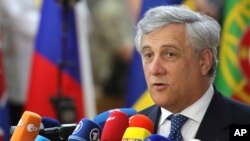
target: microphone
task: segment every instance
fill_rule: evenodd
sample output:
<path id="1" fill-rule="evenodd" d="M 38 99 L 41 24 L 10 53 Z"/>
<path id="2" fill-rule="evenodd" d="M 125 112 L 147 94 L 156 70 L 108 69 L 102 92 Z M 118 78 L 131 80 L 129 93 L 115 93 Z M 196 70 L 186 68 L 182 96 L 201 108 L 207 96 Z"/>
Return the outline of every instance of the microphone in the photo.
<path id="1" fill-rule="evenodd" d="M 154 133 L 154 125 L 152 121 L 146 116 L 141 114 L 137 114 L 135 115 L 134 115 L 129 118 L 129 127 L 138 127 L 143 128 L 148 130 L 151 134 Z"/>
<path id="2" fill-rule="evenodd" d="M 76 127 L 78 125 L 74 124 L 61 124 L 61 126 L 57 127 L 52 127 L 48 128 L 40 129 L 39 134 L 40 135 L 54 141 L 54 140 L 59 141 L 67 141 L 68 138 L 72 133 Z"/>
<path id="3" fill-rule="evenodd" d="M 137 127 L 128 127 L 125 132 L 122 138 L 122 141 L 133 141 L 131 140 L 138 141 L 142 141 L 147 137 L 151 135 L 151 133 L 147 130 L 143 128 Z"/>
<path id="4" fill-rule="evenodd" d="M 46 128 L 55 127 L 59 127 L 60 126 L 60 122 L 58 120 L 48 117 L 42 117 L 41 123 L 39 128 L 40 130 Z M 10 128 L 10 132 L 12 135 L 14 131 L 16 127 L 16 126 L 11 126 Z"/>
<path id="5" fill-rule="evenodd" d="M 129 126 L 126 130 L 123 136 L 122 141 L 133 140 L 143 141 L 146 138 L 151 135 L 154 131 L 154 127 L 153 122 L 146 116 L 141 114 L 137 114 L 132 116 L 129 118 Z"/>
<path id="6" fill-rule="evenodd" d="M 101 138 L 101 141 L 121 141 L 123 135 L 125 131 L 129 124 L 128 115 L 125 114 L 125 113 L 118 111 L 112 111 L 110 115 L 106 121 L 105 125 L 104 126 Z"/>
<path id="7" fill-rule="evenodd" d="M 98 141 L 100 140 L 101 132 L 101 127 L 99 125 L 92 121 L 88 119 L 84 118 L 83 118 L 79 123 L 73 132 L 72 135 L 69 136 L 68 141 Z"/>
<path id="8" fill-rule="evenodd" d="M 121 108 L 119 109 L 114 109 L 106 111 L 102 113 L 101 113 L 94 118 L 93 121 L 100 125 L 101 128 L 103 129 L 105 123 L 107 119 L 113 111 L 119 111 L 124 113 L 128 115 L 128 117 L 129 117 L 137 113 L 135 109 L 131 108 Z"/>
<path id="9" fill-rule="evenodd" d="M 143 141 L 172 141 L 170 139 L 160 135 L 156 134 L 153 134 L 149 136 Z"/>
<path id="10" fill-rule="evenodd" d="M 59 127 L 60 126 L 60 122 L 57 120 L 53 118 L 47 117 L 42 117 L 42 124 L 40 125 L 40 129 L 48 128 L 53 127 Z"/>
<path id="11" fill-rule="evenodd" d="M 35 140 L 36 141 L 52 141 L 40 135 L 38 135 Z"/>
<path id="12" fill-rule="evenodd" d="M 11 141 L 19 141 L 23 140 L 28 141 L 34 141 L 37 135 L 38 135 L 40 123 L 41 123 L 41 116 L 35 113 L 29 111 L 25 111 L 22 116 L 18 123 L 18 124 L 10 140 Z"/>

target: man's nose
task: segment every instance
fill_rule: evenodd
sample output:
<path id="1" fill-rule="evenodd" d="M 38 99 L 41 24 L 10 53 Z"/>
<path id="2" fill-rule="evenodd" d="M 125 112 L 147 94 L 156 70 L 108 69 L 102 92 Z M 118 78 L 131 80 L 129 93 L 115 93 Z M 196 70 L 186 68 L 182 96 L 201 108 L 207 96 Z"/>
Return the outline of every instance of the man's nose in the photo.
<path id="1" fill-rule="evenodd" d="M 166 73 L 166 69 L 164 67 L 163 60 L 162 60 L 158 57 L 154 58 L 154 59 L 150 67 L 151 67 L 151 74 L 159 76 L 161 75 L 165 75 Z"/>

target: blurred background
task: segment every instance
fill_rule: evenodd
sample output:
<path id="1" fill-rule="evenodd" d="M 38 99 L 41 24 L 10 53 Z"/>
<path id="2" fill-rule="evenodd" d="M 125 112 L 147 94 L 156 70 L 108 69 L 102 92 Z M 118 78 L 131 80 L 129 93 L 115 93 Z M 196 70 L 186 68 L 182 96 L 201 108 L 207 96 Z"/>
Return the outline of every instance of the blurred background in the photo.
<path id="1" fill-rule="evenodd" d="M 217 72 L 217 77 L 214 84 L 224 95 L 244 102 L 250 105 L 250 67 L 249 62 L 250 32 L 249 28 L 250 22 L 250 0 L 194 0 L 21 0 L 0 0 L 0 105 L 0 137 L 5 137 L 9 134 L 4 130 L 10 125 L 16 125 L 22 114 L 26 109 L 37 113 L 43 116 L 47 116 L 59 119 L 62 123 L 73 122 L 78 122 L 81 118 L 86 117 L 92 118 L 98 114 L 109 109 L 128 107 L 133 107 L 138 110 L 153 104 L 146 89 L 146 86 L 139 55 L 135 50 L 133 40 L 137 22 L 148 9 L 160 5 L 183 4 L 195 11 L 198 11 L 209 15 L 218 21 L 222 27 L 221 38 L 221 44 L 218 48 L 218 52 L 219 64 Z"/>

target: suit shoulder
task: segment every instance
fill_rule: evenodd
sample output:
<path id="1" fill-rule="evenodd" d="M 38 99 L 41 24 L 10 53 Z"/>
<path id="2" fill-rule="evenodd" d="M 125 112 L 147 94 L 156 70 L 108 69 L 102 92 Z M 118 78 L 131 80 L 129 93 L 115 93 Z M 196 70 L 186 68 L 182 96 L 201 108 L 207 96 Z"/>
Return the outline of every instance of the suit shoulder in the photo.
<path id="1" fill-rule="evenodd" d="M 151 106 L 146 108 L 138 112 L 139 114 L 148 115 L 153 111 L 157 110 L 158 108 L 158 106 L 154 105 Z"/>
<path id="2" fill-rule="evenodd" d="M 248 105 L 239 101 L 229 98 L 226 97 L 226 100 L 228 104 L 230 107 L 230 109 L 235 109 L 239 111 L 240 112 L 246 113 L 250 114 L 250 105 Z"/>
<path id="3" fill-rule="evenodd" d="M 235 120 L 237 121 L 237 119 L 241 120 L 238 122 L 244 122 L 244 120 L 248 121 L 249 124 L 250 122 L 249 123 L 250 115 L 250 106 L 246 104 L 239 101 L 228 98 L 226 98 L 226 102 L 228 103 L 229 107 L 230 110 Z"/>
<path id="4" fill-rule="evenodd" d="M 215 88 L 215 94 L 214 96 L 218 104 L 217 105 L 217 106 L 221 105 L 219 106 L 226 106 L 224 107 L 230 111 L 232 115 L 235 115 L 239 117 L 242 116 L 246 116 L 249 120 L 250 116 L 250 105 L 248 105 L 244 103 L 231 98 L 225 96 L 219 91 Z"/>

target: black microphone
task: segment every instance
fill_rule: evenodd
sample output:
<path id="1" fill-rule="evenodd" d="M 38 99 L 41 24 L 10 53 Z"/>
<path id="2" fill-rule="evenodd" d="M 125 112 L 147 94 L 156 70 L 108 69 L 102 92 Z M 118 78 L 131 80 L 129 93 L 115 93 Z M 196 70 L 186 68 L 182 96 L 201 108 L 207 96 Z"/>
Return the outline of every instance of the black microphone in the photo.
<path id="1" fill-rule="evenodd" d="M 40 135 L 47 138 L 51 140 L 60 141 L 67 141 L 68 137 L 71 135 L 75 128 L 76 128 L 77 124 L 61 124 L 61 126 L 59 127 L 55 127 L 40 129 L 39 131 L 39 135 Z"/>

